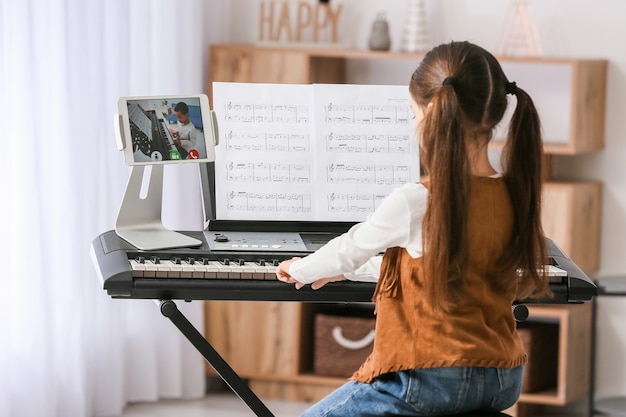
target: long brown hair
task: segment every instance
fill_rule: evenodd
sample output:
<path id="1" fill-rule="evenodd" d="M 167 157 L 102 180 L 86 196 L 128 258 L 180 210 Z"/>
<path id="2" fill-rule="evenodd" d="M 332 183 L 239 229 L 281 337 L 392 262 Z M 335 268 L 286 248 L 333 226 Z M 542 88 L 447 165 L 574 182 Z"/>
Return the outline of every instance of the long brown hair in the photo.
<path id="1" fill-rule="evenodd" d="M 539 269 L 546 261 L 546 248 L 541 222 L 541 195 L 543 150 L 539 117 L 532 100 L 526 92 L 508 80 L 496 58 L 484 49 L 468 42 L 451 42 L 434 48 L 426 55 L 411 77 L 409 90 L 416 104 L 424 109 L 428 107 L 420 126 L 420 156 L 423 168 L 430 180 L 429 199 L 423 225 L 424 269 L 429 278 L 426 282 L 431 304 L 449 310 L 457 288 L 461 285 L 468 260 L 468 233 L 467 218 L 471 173 L 466 144 L 470 140 L 490 141 L 495 128 L 504 116 L 508 104 L 507 93 L 516 95 L 517 103 L 509 127 L 507 140 L 503 154 L 504 177 L 514 206 L 514 225 L 512 237 L 498 263 L 501 270 L 516 268 L 519 274 L 518 297 L 542 296 L 549 293 L 547 281 Z M 487 143 L 476 143 L 483 147 Z"/>

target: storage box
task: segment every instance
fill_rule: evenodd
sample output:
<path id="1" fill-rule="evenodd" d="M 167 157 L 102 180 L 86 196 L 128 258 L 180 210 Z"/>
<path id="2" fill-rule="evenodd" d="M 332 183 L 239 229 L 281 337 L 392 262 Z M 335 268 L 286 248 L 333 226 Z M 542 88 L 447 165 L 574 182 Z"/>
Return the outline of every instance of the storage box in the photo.
<path id="1" fill-rule="evenodd" d="M 517 328 L 525 350 L 528 356 L 528 360 L 523 377 L 522 388 L 522 393 L 529 393 L 554 388 L 557 383 L 558 361 L 558 338 L 559 328 L 557 324 L 534 322 L 536 323 L 525 323 L 524 327 Z"/>
<path id="2" fill-rule="evenodd" d="M 315 334 L 314 351 L 314 373 L 319 375 L 343 377 L 349 377 L 360 367 L 372 350 L 373 346 L 375 322 L 375 318 L 368 318 L 317 314 L 315 318 L 314 330 Z"/>

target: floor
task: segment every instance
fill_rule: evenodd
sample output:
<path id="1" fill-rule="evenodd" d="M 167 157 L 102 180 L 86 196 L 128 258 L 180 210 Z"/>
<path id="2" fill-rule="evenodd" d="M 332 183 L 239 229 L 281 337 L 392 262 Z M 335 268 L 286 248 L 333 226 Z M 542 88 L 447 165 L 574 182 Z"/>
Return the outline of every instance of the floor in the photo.
<path id="1" fill-rule="evenodd" d="M 137 403 L 129 405 L 120 417 L 242 417 L 256 416 L 245 403 L 235 395 L 230 393 L 210 393 L 205 399 L 187 401 L 179 400 L 168 400 L 155 403 Z M 296 417 L 311 404 L 270 400 L 265 400 L 263 404 L 277 417 Z"/>

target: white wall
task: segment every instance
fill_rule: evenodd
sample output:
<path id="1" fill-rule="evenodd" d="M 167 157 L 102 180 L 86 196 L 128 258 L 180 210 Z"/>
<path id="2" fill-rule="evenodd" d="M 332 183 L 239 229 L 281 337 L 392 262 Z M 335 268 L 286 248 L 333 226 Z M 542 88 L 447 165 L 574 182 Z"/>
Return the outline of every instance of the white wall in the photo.
<path id="1" fill-rule="evenodd" d="M 555 173 L 559 178 L 597 179 L 604 183 L 601 241 L 601 265 L 597 277 L 626 276 L 626 202 L 626 122 L 623 112 L 626 107 L 626 51 L 623 41 L 626 37 L 626 3 L 612 0 L 537 0 L 530 1 L 539 30 L 545 56 L 607 59 L 609 63 L 608 78 L 605 147 L 603 151 L 581 156 L 556 158 Z M 425 0 L 429 34 L 433 45 L 452 40 L 469 40 L 493 51 L 503 30 L 503 24 L 513 2 L 500 0 Z M 604 297 L 599 300 L 597 377 L 596 388 L 597 398 L 612 395 L 626 395 L 626 361 L 623 356 L 626 349 L 626 299 Z M 343 24 L 338 35 L 347 47 L 366 48 L 371 24 L 379 11 L 385 11 L 391 28 L 392 50 L 398 50 L 407 0 L 390 0 L 383 2 L 372 0 L 343 0 Z M 229 25 L 224 30 L 225 41 L 235 43 L 253 43 L 257 41 L 258 0 L 230 0 Z M 406 83 L 415 63 L 400 62 L 393 68 L 380 64 L 361 61 L 349 64 L 351 80 L 362 83 Z"/>

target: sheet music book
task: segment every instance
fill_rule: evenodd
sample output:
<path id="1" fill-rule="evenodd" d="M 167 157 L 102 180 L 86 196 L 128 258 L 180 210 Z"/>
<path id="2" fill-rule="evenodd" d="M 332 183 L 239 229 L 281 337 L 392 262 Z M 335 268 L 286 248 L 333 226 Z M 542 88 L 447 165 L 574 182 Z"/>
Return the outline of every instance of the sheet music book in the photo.
<path id="1" fill-rule="evenodd" d="M 226 220 L 357 221 L 363 221 L 393 189 L 405 183 L 419 181 L 419 157 L 408 86 L 329 84 L 299 84 L 213 83 L 213 108 L 217 116 L 221 143 L 216 148 L 215 174 L 216 218 Z"/>

